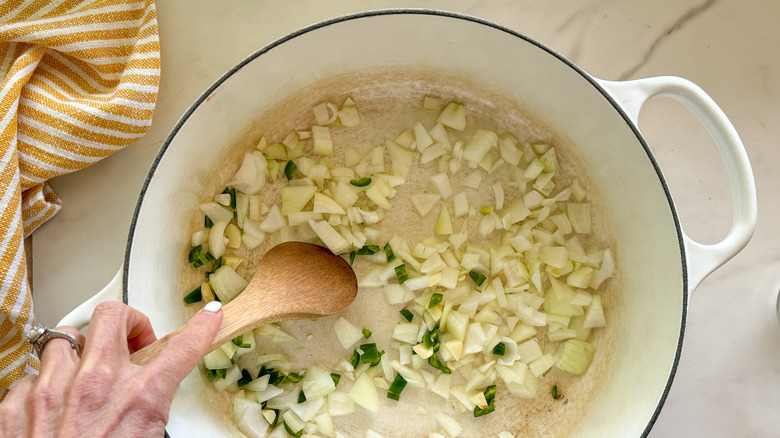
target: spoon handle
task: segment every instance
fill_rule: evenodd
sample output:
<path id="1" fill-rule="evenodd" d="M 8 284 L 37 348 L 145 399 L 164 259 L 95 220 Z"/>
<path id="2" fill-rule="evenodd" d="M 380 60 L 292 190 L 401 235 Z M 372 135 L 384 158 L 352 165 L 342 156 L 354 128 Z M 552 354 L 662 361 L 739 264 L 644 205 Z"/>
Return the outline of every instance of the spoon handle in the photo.
<path id="1" fill-rule="evenodd" d="M 253 314 L 249 319 L 245 313 L 249 306 L 242 305 L 241 295 L 233 301 L 223 306 L 223 321 L 217 333 L 208 350 L 210 352 L 237 336 L 259 325 L 293 318 L 295 315 L 276 314 L 269 312 L 264 316 L 261 308 L 253 308 Z M 131 354 L 130 359 L 133 364 L 142 365 L 149 363 L 162 351 L 173 338 L 185 328 L 181 327 L 141 349 Z"/>
<path id="2" fill-rule="evenodd" d="M 223 307 L 223 321 L 208 350 L 209 353 L 239 335 L 261 325 L 281 321 L 321 316 L 317 314 L 299 313 L 280 313 L 272 308 L 265 308 L 256 306 L 252 308 L 241 303 L 241 295 Z M 173 338 L 185 328 L 181 327 L 130 355 L 131 362 L 137 365 L 144 365 L 154 360 Z M 251 310 L 252 314 L 247 314 L 247 310 Z"/>

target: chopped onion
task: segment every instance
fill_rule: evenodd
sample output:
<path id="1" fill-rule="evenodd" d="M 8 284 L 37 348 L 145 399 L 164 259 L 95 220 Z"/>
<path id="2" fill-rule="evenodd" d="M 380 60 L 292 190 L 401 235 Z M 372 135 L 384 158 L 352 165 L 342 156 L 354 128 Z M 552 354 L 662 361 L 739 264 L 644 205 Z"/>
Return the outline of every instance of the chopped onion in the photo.
<path id="1" fill-rule="evenodd" d="M 445 173 L 440 173 L 429 177 L 429 180 L 441 195 L 442 199 L 446 199 L 450 198 L 453 194 L 453 192 L 448 175 Z"/>
<path id="2" fill-rule="evenodd" d="M 280 212 L 283 216 L 288 216 L 302 211 L 304 207 L 315 194 L 317 191 L 317 187 L 313 186 L 291 186 L 282 189 L 282 205 Z"/>
<path id="3" fill-rule="evenodd" d="M 261 139 L 255 151 L 246 154 L 230 185 L 236 194 L 220 194 L 200 207 L 207 217 L 205 228 L 193 234 L 190 243 L 223 260 L 200 289 L 204 299 L 213 292 L 223 301 L 230 301 L 247 285 L 234 269 L 249 255 L 242 251 L 258 247 L 270 232 L 272 243 L 294 240 L 320 242 L 337 254 L 351 253 L 350 263 L 371 264 L 358 279 L 359 288 L 381 288 L 388 305 L 405 305 L 389 345 L 397 350 L 397 361 L 390 350 L 366 361 L 367 343 L 335 366 L 338 376 L 318 366 L 290 374 L 293 363 L 282 354 L 263 354 L 255 364 L 271 372 L 252 380 L 233 362 L 257 347 L 255 336 L 270 336 L 273 343 L 290 344 L 298 340 L 271 324 L 243 335 L 238 344 L 229 342 L 205 357 L 203 364 L 227 377 L 214 380 L 216 387 L 235 392 L 237 380 L 244 378 L 234 398 L 234 414 L 240 429 L 250 436 L 265 435 L 280 415 L 283 421 L 269 436 L 288 436 L 285 428 L 301 436 L 339 436 L 330 417 L 353 413 L 355 402 L 374 413 L 381 407 L 377 389 L 389 389 L 394 374 L 411 386 L 425 388 L 444 398 L 458 400 L 458 410 L 480 410 L 479 416 L 493 411 L 493 395 L 484 393 L 500 378 L 511 393 L 520 397 L 534 397 L 539 380 L 554 366 L 578 375 L 588 368 L 595 350 L 587 341 L 593 328 L 606 325 L 601 299 L 594 291 L 616 273 L 612 250 L 583 245 L 583 235 L 592 232 L 590 203 L 579 179 L 562 188 L 555 148 L 546 144 L 520 144 L 516 137 L 477 127 L 466 128 L 466 107 L 452 101 L 442 110 L 433 129 L 427 130 L 432 120 L 421 120 L 382 146 L 367 150 L 345 149 L 343 157 L 333 157 L 335 129 L 363 124 L 354 100 L 347 98 L 340 109 L 327 101 L 312 108 L 316 125 L 290 131 L 280 143 Z M 421 218 L 440 205 L 433 232 L 412 245 L 395 235 L 387 242 L 382 223 L 397 193 L 408 196 Z M 342 346 L 349 350 L 369 332 L 338 317 L 333 327 Z M 410 196 L 400 187 L 412 172 L 432 172 L 418 193 Z M 457 437 L 463 429 L 450 417 L 441 413 L 436 417 L 442 429 L 429 435 Z M 281 194 L 281 201 L 268 208 L 257 194 L 269 180 Z M 490 206 L 470 203 L 468 189 L 481 196 L 492 189 L 495 202 Z M 428 96 L 424 100 L 426 109 L 439 111 L 442 100 Z M 340 377 L 354 382 L 348 393 L 335 391 Z M 482 237 L 498 243 L 485 250 L 474 243 Z M 453 372 L 466 384 L 453 386 Z M 313 141 L 311 151 L 304 157 L 309 138 Z M 464 162 L 472 169 L 460 170 Z"/>
<path id="4" fill-rule="evenodd" d="M 437 413 L 436 419 L 439 424 L 444 430 L 448 436 L 453 438 L 460 436 L 463 430 L 461 426 L 451 417 L 445 414 L 441 413 Z"/>
<path id="5" fill-rule="evenodd" d="M 352 399 L 355 403 L 374 413 L 379 412 L 379 400 L 376 388 L 371 378 L 366 374 L 362 374 L 355 383 L 348 393 L 350 399 Z"/>
<path id="6" fill-rule="evenodd" d="M 434 143 L 424 126 L 419 122 L 417 122 L 414 127 L 415 140 L 417 149 L 421 152 L 423 152 Z"/>
<path id="7" fill-rule="evenodd" d="M 342 317 L 340 317 L 334 322 L 333 326 L 337 336 L 343 347 L 343 348 L 347 349 L 363 338 L 363 334 L 361 330 Z"/>
<path id="8" fill-rule="evenodd" d="M 446 205 L 442 205 L 434 228 L 435 233 L 439 235 L 449 235 L 453 233 L 453 227 L 451 217 L 448 209 Z"/>
<path id="9" fill-rule="evenodd" d="M 313 142 L 313 148 L 312 152 L 317 155 L 324 156 L 331 156 L 333 153 L 333 143 L 331 137 L 329 128 L 326 126 L 312 126 L 311 130 Z"/>
<path id="10" fill-rule="evenodd" d="M 465 106 L 455 103 L 449 103 L 438 117 L 437 122 L 443 125 L 459 131 L 465 130 L 466 122 L 466 111 Z"/>
<path id="11" fill-rule="evenodd" d="M 200 208 L 206 216 L 214 222 L 229 222 L 233 218 L 233 214 L 230 210 L 215 202 L 210 202 L 208 203 L 200 204 Z"/>
<path id="12" fill-rule="evenodd" d="M 463 155 L 463 159 L 476 164 L 480 162 L 490 150 L 498 146 L 498 137 L 494 132 L 482 129 L 478 129 L 469 140 L 464 149 Z"/>
<path id="13" fill-rule="evenodd" d="M 262 406 L 258 403 L 253 402 L 249 402 L 243 413 L 237 421 L 237 428 L 243 433 L 250 438 L 265 438 L 270 425 L 262 414 Z M 237 401 L 242 399 L 234 399 Z"/>
<path id="14" fill-rule="evenodd" d="M 221 302 L 229 302 L 245 289 L 249 283 L 239 275 L 231 268 L 227 266 L 222 266 L 209 276 L 209 281 Z"/>
<path id="15" fill-rule="evenodd" d="M 585 318 L 583 324 L 583 328 L 603 327 L 606 326 L 606 322 L 602 306 L 601 300 L 599 295 L 593 295 L 592 300 L 585 313 Z"/>
<path id="16" fill-rule="evenodd" d="M 327 395 L 328 407 L 328 412 L 331 417 L 349 415 L 353 413 L 355 409 L 354 406 L 354 402 L 348 394 L 336 391 Z"/>
<path id="17" fill-rule="evenodd" d="M 441 199 L 441 195 L 431 194 L 418 194 L 412 196 L 411 199 L 413 205 L 420 215 L 421 217 L 425 217 Z"/>
<path id="18" fill-rule="evenodd" d="M 328 248 L 335 254 L 344 254 L 350 250 L 351 246 L 327 221 L 315 221 L 310 219 L 309 224 L 311 228 Z"/>
<path id="19" fill-rule="evenodd" d="M 311 398 L 307 394 L 307 400 L 301 403 L 294 404 L 290 408 L 302 421 L 307 422 L 314 418 L 325 403 L 325 399 L 323 397 Z M 330 376 L 328 372 L 328 380 Z M 306 393 L 305 389 L 303 393 Z"/>
<path id="20" fill-rule="evenodd" d="M 334 200 L 326 195 L 322 193 L 314 193 L 314 203 L 313 212 L 316 213 L 343 215 L 347 213 L 342 206 Z"/>
<path id="21" fill-rule="evenodd" d="M 596 348 L 591 343 L 573 339 L 565 341 L 562 347 L 559 360 L 555 366 L 561 370 L 580 375 L 586 371 L 593 357 Z"/>
<path id="22" fill-rule="evenodd" d="M 216 370 L 217 369 L 226 369 L 231 367 L 232 365 L 231 359 L 220 349 L 216 349 L 204 356 L 204 366 L 208 369 Z"/>

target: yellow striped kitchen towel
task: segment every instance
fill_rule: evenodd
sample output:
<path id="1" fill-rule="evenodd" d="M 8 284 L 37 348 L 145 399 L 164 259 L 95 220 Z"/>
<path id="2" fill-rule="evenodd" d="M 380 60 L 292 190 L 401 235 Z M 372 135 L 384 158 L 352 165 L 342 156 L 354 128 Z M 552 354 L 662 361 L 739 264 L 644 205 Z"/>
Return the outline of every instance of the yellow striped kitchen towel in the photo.
<path id="1" fill-rule="evenodd" d="M 34 320 L 31 292 L 28 282 L 23 240 L 61 208 L 61 202 L 46 183 L 48 179 L 87 167 L 138 139 L 150 128 L 159 85 L 160 55 L 154 0 L 0 0 L 0 400 L 11 384 L 26 374 L 35 373 L 39 364 L 25 338 Z"/>

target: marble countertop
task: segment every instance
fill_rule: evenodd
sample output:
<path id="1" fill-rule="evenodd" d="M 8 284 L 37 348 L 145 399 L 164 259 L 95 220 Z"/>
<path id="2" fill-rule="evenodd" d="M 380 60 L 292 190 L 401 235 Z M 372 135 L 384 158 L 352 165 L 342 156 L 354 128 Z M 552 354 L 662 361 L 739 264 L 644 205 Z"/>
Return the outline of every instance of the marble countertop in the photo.
<path id="1" fill-rule="evenodd" d="M 774 220 L 780 213 L 780 149 L 776 143 L 780 135 L 780 2 L 769 0 L 657 0 L 652 2 L 605 0 L 431 0 L 424 7 L 446 9 L 478 16 L 517 30 L 553 48 L 598 78 L 618 80 L 661 75 L 680 75 L 698 84 L 718 103 L 736 126 L 751 159 L 758 189 L 759 219 L 755 235 L 747 248 L 702 283 L 691 300 L 681 361 L 667 401 L 650 437 L 780 437 L 780 330 L 775 315 L 775 302 L 780 284 L 780 237 Z M 374 8 L 419 6 L 422 2 L 381 0 L 297 1 L 233 0 L 229 3 L 200 0 L 165 0 L 157 3 L 163 66 L 158 104 L 151 130 L 142 140 L 87 169 L 51 182 L 65 205 L 60 213 L 36 232 L 33 239 L 33 270 L 34 310 L 40 323 L 55 324 L 62 316 L 110 281 L 122 264 L 130 220 L 147 170 L 165 137 L 187 107 L 220 75 L 254 50 L 305 25 L 347 13 Z M 679 103 L 658 98 L 645 105 L 639 125 L 657 157 L 673 193 L 685 232 L 703 242 L 717 242 L 731 226 L 731 201 L 725 169 L 713 143 L 699 123 Z"/>

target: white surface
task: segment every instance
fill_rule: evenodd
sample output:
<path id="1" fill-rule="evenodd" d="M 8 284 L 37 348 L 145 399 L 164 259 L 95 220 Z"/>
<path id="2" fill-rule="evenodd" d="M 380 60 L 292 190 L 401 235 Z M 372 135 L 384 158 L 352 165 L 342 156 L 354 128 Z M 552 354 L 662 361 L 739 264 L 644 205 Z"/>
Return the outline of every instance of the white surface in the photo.
<path id="1" fill-rule="evenodd" d="M 681 361 L 669 398 L 650 437 L 733 436 L 770 437 L 780 436 L 780 330 L 774 315 L 779 280 L 780 242 L 773 219 L 780 213 L 780 174 L 774 168 L 780 157 L 775 141 L 780 135 L 780 60 L 776 57 L 780 31 L 776 24 L 780 3 L 768 0 L 745 2 L 669 0 L 650 2 L 505 0 L 478 1 L 427 1 L 424 6 L 444 8 L 479 16 L 513 28 L 557 50 L 594 76 L 614 80 L 673 74 L 692 80 L 712 96 L 734 123 L 747 148 L 756 177 L 759 201 L 759 224 L 754 238 L 744 251 L 703 282 L 691 302 Z M 90 168 L 52 182 L 66 207 L 34 234 L 33 279 L 35 312 L 40 322 L 51 324 L 110 281 L 122 262 L 130 220 L 147 168 L 176 120 L 207 86 L 235 63 L 259 47 L 302 26 L 341 14 L 375 7 L 410 7 L 420 3 L 403 1 L 276 2 L 243 0 L 225 3 L 200 0 L 166 0 L 158 3 L 163 68 L 161 88 L 152 129 L 142 140 Z M 683 225 L 692 238 L 705 242 L 719 241 L 730 228 L 731 201 L 726 173 L 714 145 L 693 116 L 676 103 L 661 99 L 650 102 L 640 116 L 641 128 L 653 148 L 675 196 Z"/>

